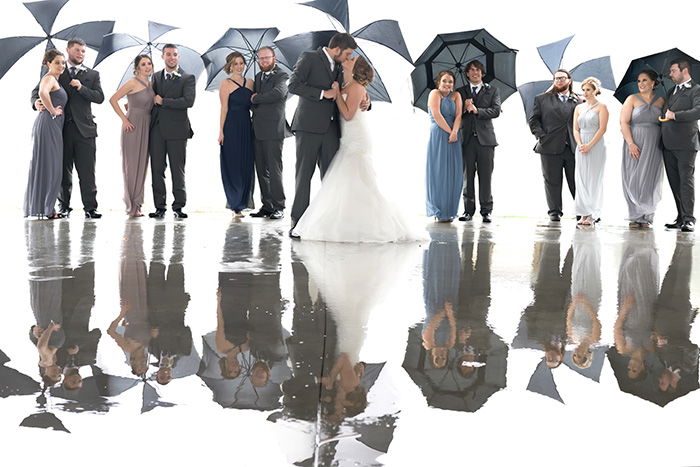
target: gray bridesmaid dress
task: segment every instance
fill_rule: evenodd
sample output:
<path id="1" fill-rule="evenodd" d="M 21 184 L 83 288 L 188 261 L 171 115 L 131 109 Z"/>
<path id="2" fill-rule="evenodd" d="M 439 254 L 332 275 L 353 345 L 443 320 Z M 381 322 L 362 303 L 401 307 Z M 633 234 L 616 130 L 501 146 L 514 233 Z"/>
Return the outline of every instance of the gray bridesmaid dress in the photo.
<path id="1" fill-rule="evenodd" d="M 131 132 L 122 131 L 121 144 L 122 149 L 124 186 L 124 199 L 127 215 L 134 216 L 143 204 L 144 200 L 144 186 L 148 164 L 148 149 L 151 109 L 154 103 L 153 99 L 155 94 L 150 84 L 138 78 L 134 78 L 146 87 L 142 90 L 131 94 L 127 94 L 128 110 L 126 115 L 128 119 L 135 127 Z"/>
<path id="2" fill-rule="evenodd" d="M 61 186 L 63 165 L 63 138 L 62 134 L 64 119 L 63 114 L 54 118 L 47 110 L 38 112 L 32 131 L 33 150 L 24 202 L 24 216 L 50 216 L 55 214 L 55 204 Z M 68 99 L 66 91 L 60 88 L 49 93 L 53 107 L 65 107 Z"/>
<path id="3" fill-rule="evenodd" d="M 661 114 L 661 108 L 653 105 L 658 98 L 656 95 L 648 105 L 635 93 L 635 97 L 644 103 L 634 108 L 630 122 L 633 140 L 640 149 L 640 156 L 637 160 L 629 156 L 629 145 L 625 142 L 623 147 L 622 168 L 622 178 L 623 192 L 628 205 L 629 221 L 648 224 L 653 222 L 655 209 L 661 198 L 661 183 L 663 172 L 663 155 L 660 141 L 661 135 L 661 130 L 658 118 Z"/>

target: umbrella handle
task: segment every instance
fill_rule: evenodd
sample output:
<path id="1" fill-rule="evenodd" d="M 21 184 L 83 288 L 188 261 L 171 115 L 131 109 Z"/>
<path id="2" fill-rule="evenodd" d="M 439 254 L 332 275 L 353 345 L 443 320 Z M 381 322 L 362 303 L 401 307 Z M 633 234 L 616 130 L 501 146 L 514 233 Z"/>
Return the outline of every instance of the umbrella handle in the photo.
<path id="1" fill-rule="evenodd" d="M 671 120 L 668 118 L 664 118 L 660 116 L 659 115 L 658 120 L 661 122 L 666 122 Z"/>

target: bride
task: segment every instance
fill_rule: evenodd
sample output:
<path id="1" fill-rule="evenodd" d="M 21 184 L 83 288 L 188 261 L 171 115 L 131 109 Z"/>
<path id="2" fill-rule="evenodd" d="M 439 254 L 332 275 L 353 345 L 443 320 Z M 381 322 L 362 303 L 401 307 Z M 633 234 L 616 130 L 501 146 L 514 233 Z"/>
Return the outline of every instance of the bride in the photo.
<path id="1" fill-rule="evenodd" d="M 324 178 L 321 188 L 295 227 L 292 232 L 305 240 L 340 242 L 390 242 L 418 240 L 422 238 L 398 212 L 397 208 L 384 197 L 380 191 L 371 158 L 370 139 L 366 113 L 359 110 L 360 103 L 367 93 L 365 88 L 371 83 L 374 73 L 370 65 L 361 55 L 343 62 L 343 76 L 347 77 L 339 91 L 340 96 L 336 101 L 341 116 L 341 138 L 339 148 Z"/>

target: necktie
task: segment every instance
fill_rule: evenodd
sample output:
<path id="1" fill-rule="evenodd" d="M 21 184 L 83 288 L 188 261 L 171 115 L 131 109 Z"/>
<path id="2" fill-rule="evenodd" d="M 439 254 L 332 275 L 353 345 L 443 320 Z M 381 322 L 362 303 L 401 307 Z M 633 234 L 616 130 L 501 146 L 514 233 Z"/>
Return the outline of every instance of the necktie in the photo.
<path id="1" fill-rule="evenodd" d="M 75 77 L 76 73 L 76 68 L 75 66 L 71 66 L 69 69 L 70 76 L 73 78 Z"/>
<path id="2" fill-rule="evenodd" d="M 682 87 L 681 85 L 676 85 L 676 90 L 675 88 L 674 94 L 675 94 L 681 91 Z"/>
<path id="3" fill-rule="evenodd" d="M 478 86 L 473 86 L 472 89 L 472 98 L 476 98 L 476 97 L 478 93 Z"/>
<path id="4" fill-rule="evenodd" d="M 567 96 L 563 95 L 560 95 L 560 99 L 563 104 L 566 100 Z"/>
<path id="5" fill-rule="evenodd" d="M 172 73 L 167 73 L 165 74 L 166 80 L 171 80 L 173 77 Z"/>

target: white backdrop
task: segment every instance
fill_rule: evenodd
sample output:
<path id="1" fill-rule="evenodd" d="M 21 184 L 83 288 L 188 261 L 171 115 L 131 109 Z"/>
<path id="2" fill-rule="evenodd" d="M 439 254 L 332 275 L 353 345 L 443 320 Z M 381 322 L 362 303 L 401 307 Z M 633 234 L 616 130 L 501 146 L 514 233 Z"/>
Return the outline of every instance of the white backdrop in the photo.
<path id="1" fill-rule="evenodd" d="M 485 28 L 509 47 L 518 49 L 517 84 L 549 78 L 550 74 L 538 55 L 535 47 L 575 34 L 563 59 L 563 66 L 571 68 L 588 59 L 610 54 L 616 79 L 620 80 L 630 59 L 678 46 L 690 55 L 700 56 L 690 15 L 674 18 L 675 30 L 659 34 L 660 26 L 652 25 L 658 2 L 636 2 L 633 12 L 620 1 L 585 7 L 566 5 L 564 14 L 543 1 L 516 3 L 499 2 L 497 8 L 483 3 L 482 12 L 475 15 L 464 3 L 445 4 L 429 9 L 424 2 L 350 0 L 350 26 L 353 31 L 374 20 L 390 18 L 399 21 L 412 56 L 415 60 L 437 33 Z M 332 24 L 330 18 L 317 10 L 286 0 L 264 0 L 249 2 L 200 1 L 187 8 L 175 2 L 147 2 L 127 0 L 118 3 L 71 0 L 58 15 L 54 32 L 81 21 L 116 19 L 115 31 L 147 38 L 147 20 L 181 27 L 164 35 L 161 40 L 181 43 L 204 53 L 229 27 L 279 27 L 279 38 L 311 30 L 328 29 Z M 425 149 L 428 130 L 427 114 L 411 107 L 410 65 L 398 55 L 375 43 L 360 41 L 382 77 L 394 103 L 375 105 L 376 136 L 385 147 L 375 157 L 386 187 L 409 211 L 423 214 Z M 495 216 L 544 216 L 546 209 L 538 156 L 531 151 L 535 140 L 529 133 L 519 95 L 515 94 L 504 103 L 502 116 L 495 122 L 500 145 L 497 149 L 494 180 Z M 29 104 L 30 93 L 37 80 L 43 49 L 40 45 L 23 57 L 0 81 L 3 104 L 3 147 L 6 193 L 0 201 L 0 209 L 15 210 L 21 208 L 31 150 L 30 131 L 35 115 Z M 197 85 L 197 99 L 190 114 L 195 134 L 188 147 L 187 176 L 188 210 L 222 210 L 225 203 L 220 181 L 217 143 L 218 94 L 206 91 L 204 74 Z M 120 123 L 108 102 L 93 106 L 99 131 L 97 157 L 98 200 L 102 211 L 119 216 L 123 208 L 119 141 Z M 619 179 L 622 140 L 618 123 L 620 104 L 606 91 L 601 99 L 610 106 L 611 116 L 606 142 L 608 151 L 603 219 L 608 222 L 623 222 L 626 212 Z M 40 35 L 41 29 L 20 1 L 2 2 L 0 21 L 1 36 Z M 98 66 L 107 100 L 115 90 L 123 72 L 139 49 L 134 47 L 107 58 Z M 294 139 L 290 137 L 285 144 L 285 182 L 289 201 L 293 194 Z M 676 215 L 669 189 L 665 186 L 659 221 Z M 146 210 L 152 207 L 149 180 L 146 189 Z M 91 65 L 97 53 L 89 51 L 85 64 Z M 565 212 L 571 214 L 572 202 L 566 195 Z M 290 120 L 296 101 L 289 101 L 288 112 Z M 79 199 L 71 204 L 80 209 Z M 56 41 L 63 49 L 66 42 Z"/>

